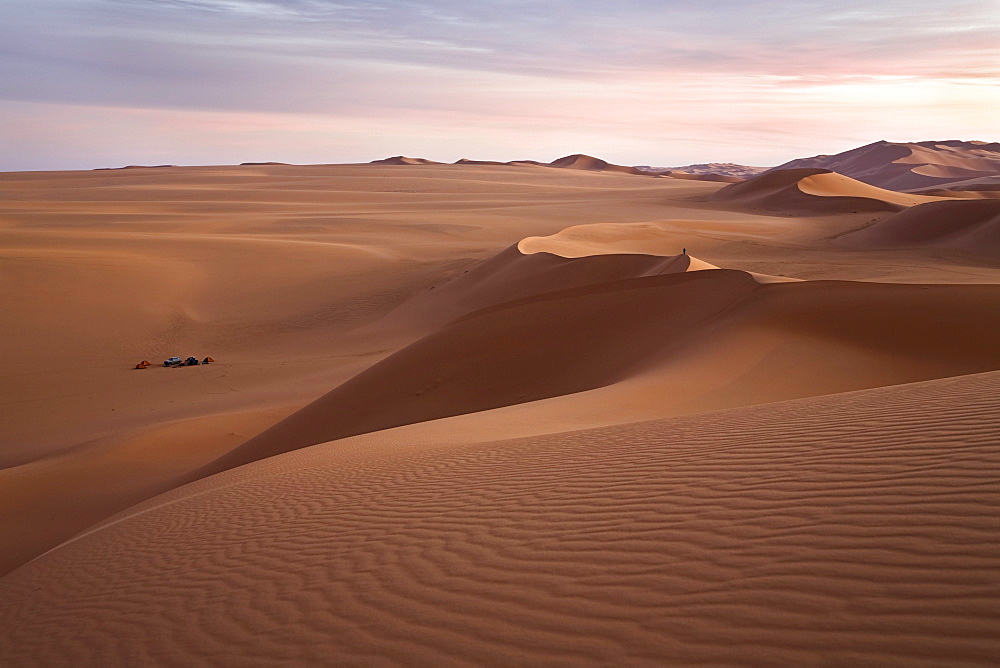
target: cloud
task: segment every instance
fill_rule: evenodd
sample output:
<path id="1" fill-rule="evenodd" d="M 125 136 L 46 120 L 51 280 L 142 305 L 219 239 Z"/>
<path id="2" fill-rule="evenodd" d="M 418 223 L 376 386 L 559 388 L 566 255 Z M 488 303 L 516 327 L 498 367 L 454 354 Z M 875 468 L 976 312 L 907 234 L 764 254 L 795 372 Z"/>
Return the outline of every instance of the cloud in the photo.
<path id="1" fill-rule="evenodd" d="M 857 0 L 832 1 L 722 0 L 704 4 L 678 0 L 548 0 L 494 0 L 487 3 L 449 0 L 58 0 L 7 0 L 0 30 L 0 100 L 55 109 L 144 109 L 191 119 L 191 113 L 220 114 L 238 123 L 263 114 L 287 120 L 295 115 L 328 117 L 331 123 L 368 118 L 384 130 L 411 124 L 425 129 L 449 123 L 470 138 L 484 123 L 509 127 L 536 139 L 545 133 L 586 138 L 601 145 L 630 145 L 629 132 L 648 138 L 652 126 L 672 125 L 678 132 L 659 132 L 658 139 L 683 143 L 693 137 L 710 149 L 723 127 L 733 141 L 787 141 L 789 130 L 822 137 L 838 141 L 899 127 L 925 128 L 933 136 L 971 136 L 996 129 L 989 121 L 1000 81 L 1000 18 L 993 0 L 939 4 L 889 0 L 876 5 Z M 851 118 L 848 128 L 837 118 Z"/>

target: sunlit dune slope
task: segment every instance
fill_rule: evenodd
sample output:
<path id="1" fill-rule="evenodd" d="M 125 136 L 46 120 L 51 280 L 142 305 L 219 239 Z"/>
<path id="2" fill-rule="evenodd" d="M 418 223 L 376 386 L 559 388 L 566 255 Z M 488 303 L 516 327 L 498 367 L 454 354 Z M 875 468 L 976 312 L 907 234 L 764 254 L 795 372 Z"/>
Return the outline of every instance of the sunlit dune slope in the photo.
<path id="1" fill-rule="evenodd" d="M 1000 259 L 1000 201 L 992 198 L 979 200 L 931 202 L 903 211 L 863 229 L 840 238 L 841 243 L 855 247 L 872 248 L 917 247 L 951 248 L 977 253 L 987 254 Z"/>
<path id="2" fill-rule="evenodd" d="M 804 214 L 826 214 L 852 212 L 898 211 L 913 205 L 937 200 L 933 197 L 907 194 L 884 190 L 827 170 L 815 168 L 800 168 L 767 172 L 745 182 L 732 184 L 711 195 L 711 200 L 744 203 L 767 209 Z"/>
<path id="3" fill-rule="evenodd" d="M 0 631 L 17 641 L 0 644 L 0 663 L 7 665 L 276 664 L 280 663 L 606 665 L 992 665 L 1000 661 L 998 596 L 1000 471 L 1000 373 L 990 373 L 682 418 L 506 441 L 414 448 L 396 441 L 381 447 L 350 448 L 334 443 L 285 455 L 169 492 L 52 551 L 0 581 Z"/>
<path id="4" fill-rule="evenodd" d="M 720 268 L 679 251 L 684 249 L 667 248 L 663 232 L 652 225 L 619 225 L 613 224 L 595 224 L 569 227 L 553 235 L 528 237 L 517 243 L 517 249 L 524 254 L 548 253 L 566 258 L 582 258 L 592 256 L 608 256 L 612 255 L 627 256 L 631 254 L 654 255 L 669 258 L 671 271 L 687 271 Z"/>

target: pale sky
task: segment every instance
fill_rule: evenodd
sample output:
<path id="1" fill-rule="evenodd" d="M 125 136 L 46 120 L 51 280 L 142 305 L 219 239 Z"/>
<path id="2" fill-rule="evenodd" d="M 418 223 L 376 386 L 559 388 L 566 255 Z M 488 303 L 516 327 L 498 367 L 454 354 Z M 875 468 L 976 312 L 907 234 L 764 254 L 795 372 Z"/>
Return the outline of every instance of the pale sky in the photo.
<path id="1" fill-rule="evenodd" d="M 1000 0 L 954 1 L 872 0 L 491 0 L 0 0 L 0 170 L 77 169 L 135 164 L 232 164 L 251 160 L 300 163 L 363 162 L 399 154 L 450 162 L 459 158 L 551 160 L 570 153 L 588 153 L 619 164 L 680 165 L 695 162 L 730 162 L 767 166 L 818 153 L 835 153 L 877 140 L 1000 139 Z"/>

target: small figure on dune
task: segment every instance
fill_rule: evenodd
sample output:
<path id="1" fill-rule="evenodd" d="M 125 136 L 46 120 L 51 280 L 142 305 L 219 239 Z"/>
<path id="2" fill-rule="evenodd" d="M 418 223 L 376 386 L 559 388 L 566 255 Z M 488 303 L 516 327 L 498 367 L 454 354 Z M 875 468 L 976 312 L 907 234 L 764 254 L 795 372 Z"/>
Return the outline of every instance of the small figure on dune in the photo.
<path id="1" fill-rule="evenodd" d="M 686 248 L 683 248 L 682 250 L 682 254 L 685 255 L 687 255 Z"/>

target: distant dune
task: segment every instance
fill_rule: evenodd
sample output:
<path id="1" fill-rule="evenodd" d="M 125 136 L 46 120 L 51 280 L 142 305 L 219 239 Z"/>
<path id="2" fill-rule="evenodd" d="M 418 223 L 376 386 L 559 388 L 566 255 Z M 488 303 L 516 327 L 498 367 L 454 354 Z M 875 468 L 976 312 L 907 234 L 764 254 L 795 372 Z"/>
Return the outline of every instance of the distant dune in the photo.
<path id="1" fill-rule="evenodd" d="M 542 166 L 563 169 L 602 172 L 616 172 L 639 175 L 651 175 L 647 172 L 634 167 L 613 164 L 601 159 L 581 154 L 573 154 L 552 161 L 548 163 L 530 160 L 516 160 L 507 162 L 488 160 L 476 160 L 465 158 L 458 160 L 453 164 L 476 166 Z M 402 156 L 397 156 L 374 161 L 370 164 L 407 165 L 443 164 L 421 158 L 410 158 Z"/>
<path id="2" fill-rule="evenodd" d="M 635 166 L 640 170 L 667 175 L 677 178 L 699 178 L 723 182 L 737 182 L 751 178 L 760 174 L 770 169 L 766 167 L 756 167 L 730 163 L 700 163 L 696 164 L 674 167 Z"/>
<path id="3" fill-rule="evenodd" d="M 598 158 L 580 154 L 575 154 L 560 158 L 549 163 L 550 167 L 569 169 L 574 169 L 588 171 L 607 171 L 641 175 L 646 175 L 646 173 L 634 167 L 613 164 Z"/>
<path id="4" fill-rule="evenodd" d="M 796 159 L 773 168 L 779 170 L 806 168 L 828 169 L 871 185 L 893 190 L 904 191 L 932 188 L 946 189 L 957 183 L 1000 184 L 1000 143 L 952 140 L 909 143 L 897 143 L 881 141 L 837 154 Z"/>
<path id="5" fill-rule="evenodd" d="M 1000 260 L 1000 200 L 991 199 L 931 202 L 910 208 L 863 229 L 843 236 L 840 241 L 855 247 L 878 248 L 919 247 L 952 248 L 991 256 Z"/>
<path id="6" fill-rule="evenodd" d="M 661 173 L 661 176 L 665 176 L 676 179 L 705 181 L 727 183 L 738 183 L 746 180 L 742 177 L 721 174 L 707 173 L 689 173 L 681 171 L 669 171 Z"/>
<path id="7" fill-rule="evenodd" d="M 388 158 L 371 161 L 370 164 L 381 165 L 436 165 L 441 163 L 422 158 L 414 158 L 403 156 L 394 156 Z"/>
<path id="8" fill-rule="evenodd" d="M 768 209 L 821 214 L 856 212 L 898 211 L 916 204 L 933 201 L 932 197 L 894 192 L 872 186 L 825 169 L 811 168 L 797 168 L 769 171 L 748 181 L 728 186 L 711 195 L 714 201 L 728 201 L 754 205 Z"/>
<path id="9" fill-rule="evenodd" d="M 175 165 L 165 164 L 160 165 L 129 165 L 121 167 L 100 168 L 96 168 L 95 171 L 110 170 L 121 170 L 144 169 L 153 169 L 175 167 Z"/>
<path id="10" fill-rule="evenodd" d="M 454 164 L 474 165 L 483 166 L 508 166 L 513 163 L 508 162 L 484 160 L 474 160 L 463 158 L 456 161 Z"/>
<path id="11" fill-rule="evenodd" d="M 736 183 L 765 170 L 766 168 L 747 167 L 730 163 L 719 163 L 692 165 L 687 168 L 661 168 L 629 166 L 614 164 L 599 158 L 583 154 L 571 154 L 546 163 L 532 160 L 497 161 L 491 160 L 458 159 L 454 164 L 477 166 L 539 166 L 586 171 L 605 172 L 615 172 L 647 176 L 666 176 L 679 179 Z M 441 164 L 420 158 L 408 158 L 400 156 L 371 162 L 374 164 L 412 165 L 425 164 Z"/>

